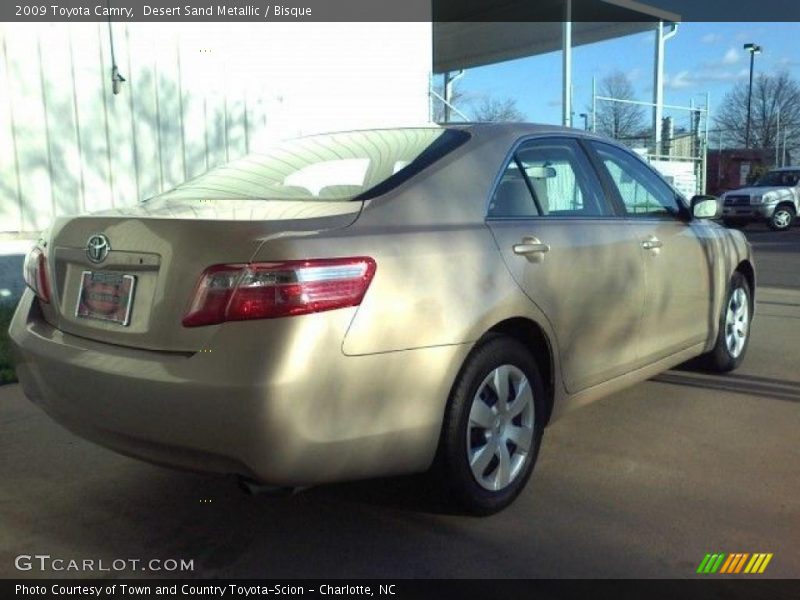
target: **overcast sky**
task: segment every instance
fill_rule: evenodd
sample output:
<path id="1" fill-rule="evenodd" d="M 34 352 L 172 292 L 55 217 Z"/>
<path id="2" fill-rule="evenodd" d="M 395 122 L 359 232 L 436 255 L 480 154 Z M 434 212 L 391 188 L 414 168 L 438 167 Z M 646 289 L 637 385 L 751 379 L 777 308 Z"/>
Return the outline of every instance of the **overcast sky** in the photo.
<path id="1" fill-rule="evenodd" d="M 796 78 L 800 80 L 800 23 L 684 23 L 679 25 L 678 34 L 666 43 L 665 64 L 665 103 L 688 106 L 692 98 L 696 104 L 704 104 L 706 92 L 710 93 L 712 114 L 726 93 L 738 80 L 747 80 L 749 69 L 749 55 L 742 47 L 744 43 L 751 42 L 761 45 L 764 51 L 755 58 L 755 74 L 786 69 Z M 498 98 L 507 97 L 515 99 L 518 107 L 531 122 L 561 123 L 561 52 L 554 53 L 468 70 L 459 83 L 461 89 L 476 102 L 488 94 Z M 627 74 L 635 87 L 637 100 L 652 101 L 654 32 L 647 32 L 614 40 L 575 48 L 573 52 L 573 99 L 576 115 L 590 108 L 592 77 L 600 78 L 615 70 L 620 70 Z M 582 126 L 582 119 L 575 117 L 574 126 Z M 677 125 L 685 116 L 675 115 Z"/>

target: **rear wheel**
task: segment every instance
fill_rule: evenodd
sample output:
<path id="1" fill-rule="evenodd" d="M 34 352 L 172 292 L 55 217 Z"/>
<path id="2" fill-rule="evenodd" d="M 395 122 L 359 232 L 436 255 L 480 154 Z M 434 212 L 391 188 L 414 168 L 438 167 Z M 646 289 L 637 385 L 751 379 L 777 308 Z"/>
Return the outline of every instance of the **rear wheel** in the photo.
<path id="1" fill-rule="evenodd" d="M 786 231 L 790 228 L 795 217 L 795 209 L 790 205 L 779 205 L 775 210 L 768 222 L 768 226 L 773 230 L 778 231 Z"/>
<path id="2" fill-rule="evenodd" d="M 457 380 L 448 403 L 437 462 L 439 467 L 436 474 L 447 489 L 449 498 L 471 513 L 484 515 L 494 513 L 508 506 L 521 492 L 530 476 L 537 456 L 543 431 L 544 388 L 535 360 L 524 346 L 515 339 L 497 336 L 489 339 L 470 355 Z"/>
<path id="3" fill-rule="evenodd" d="M 732 277 L 725 303 L 723 304 L 716 344 L 712 350 L 701 358 L 703 367 L 709 370 L 719 372 L 726 372 L 736 369 L 741 363 L 744 358 L 749 341 L 752 316 L 751 290 L 747 281 L 741 273 L 737 272 Z"/>

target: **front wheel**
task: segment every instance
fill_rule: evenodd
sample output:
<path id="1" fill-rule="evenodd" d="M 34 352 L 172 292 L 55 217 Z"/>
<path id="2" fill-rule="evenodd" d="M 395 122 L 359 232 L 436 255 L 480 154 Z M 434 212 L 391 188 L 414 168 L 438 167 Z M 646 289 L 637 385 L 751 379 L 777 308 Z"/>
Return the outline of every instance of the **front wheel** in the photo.
<path id="1" fill-rule="evenodd" d="M 788 205 L 780 205 L 775 210 L 768 222 L 768 226 L 775 231 L 786 231 L 790 228 L 795 217 L 795 211 L 793 207 Z"/>
<path id="2" fill-rule="evenodd" d="M 513 338 L 498 336 L 490 338 L 471 354 L 458 377 L 450 397 L 445 417 L 437 462 L 439 466 L 436 475 L 445 486 L 451 499 L 468 512 L 483 515 L 495 513 L 509 505 L 521 492 L 530 476 L 537 456 L 543 432 L 544 410 L 544 386 L 535 361 L 528 350 Z"/>
<path id="3" fill-rule="evenodd" d="M 737 271 L 732 277 L 725 303 L 723 304 L 717 339 L 714 348 L 708 353 L 702 357 L 702 366 L 709 370 L 717 372 L 727 372 L 735 369 L 742 363 L 749 341 L 752 317 L 752 293 L 745 277 Z"/>

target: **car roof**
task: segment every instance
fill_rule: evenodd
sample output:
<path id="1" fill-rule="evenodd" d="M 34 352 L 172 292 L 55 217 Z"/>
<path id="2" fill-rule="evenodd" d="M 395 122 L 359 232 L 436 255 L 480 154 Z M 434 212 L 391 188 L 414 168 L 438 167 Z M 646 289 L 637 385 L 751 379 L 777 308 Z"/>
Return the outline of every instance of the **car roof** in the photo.
<path id="1" fill-rule="evenodd" d="M 297 138 L 302 138 L 345 133 L 413 129 L 448 129 L 461 130 L 487 137 L 493 134 L 500 136 L 516 135 L 521 136 L 537 134 L 559 134 L 590 137 L 607 140 L 604 136 L 598 135 L 586 130 L 548 124 L 525 122 L 455 122 L 439 123 L 429 122 L 417 124 L 406 124 L 395 126 L 379 126 L 373 127 L 322 131 L 299 136 Z"/>
<path id="2" fill-rule="evenodd" d="M 526 136 L 547 134 L 594 139 L 625 148 L 622 144 L 605 136 L 585 130 L 555 125 L 527 122 L 457 122 L 439 123 L 429 122 L 422 124 L 406 124 L 395 126 L 379 126 L 368 128 L 363 128 L 323 131 L 299 136 L 298 139 L 349 133 L 413 129 L 460 130 L 469 133 L 471 137 L 478 138 L 484 141 L 491 138 L 512 141 Z"/>
<path id="3" fill-rule="evenodd" d="M 778 167 L 770 170 L 774 172 L 793 171 L 800 171 L 800 166 L 786 166 L 782 167 Z"/>
<path id="4" fill-rule="evenodd" d="M 555 125 L 525 122 L 461 122 L 440 124 L 440 126 L 453 129 L 460 129 L 479 134 L 483 137 L 494 135 L 523 137 L 527 135 L 546 134 L 558 134 L 607 140 L 605 138 L 586 130 Z"/>

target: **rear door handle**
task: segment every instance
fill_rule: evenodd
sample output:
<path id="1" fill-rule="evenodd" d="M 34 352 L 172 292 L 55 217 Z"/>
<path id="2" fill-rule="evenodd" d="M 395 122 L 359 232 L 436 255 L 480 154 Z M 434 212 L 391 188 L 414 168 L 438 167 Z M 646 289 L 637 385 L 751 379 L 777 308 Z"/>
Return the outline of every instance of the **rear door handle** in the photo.
<path id="1" fill-rule="evenodd" d="M 534 237 L 524 237 L 521 243 L 513 245 L 513 252 L 518 255 L 527 256 L 547 253 L 550 249 L 549 245 L 541 242 L 541 241 Z"/>
<path id="2" fill-rule="evenodd" d="M 641 242 L 642 248 L 649 250 L 654 250 L 663 247 L 663 242 L 654 237 L 648 239 Z"/>

